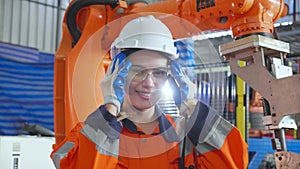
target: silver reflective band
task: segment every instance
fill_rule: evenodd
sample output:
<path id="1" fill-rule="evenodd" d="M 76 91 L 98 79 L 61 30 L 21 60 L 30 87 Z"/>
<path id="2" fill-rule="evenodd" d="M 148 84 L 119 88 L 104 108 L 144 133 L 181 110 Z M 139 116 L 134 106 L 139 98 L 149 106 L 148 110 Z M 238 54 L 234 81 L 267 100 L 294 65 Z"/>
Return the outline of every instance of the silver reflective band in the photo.
<path id="1" fill-rule="evenodd" d="M 56 168 L 59 169 L 60 169 L 60 162 L 62 158 L 66 157 L 69 151 L 74 147 L 74 143 L 72 142 L 66 142 L 62 147 L 58 149 L 59 150 L 55 152 L 52 156 L 53 161 Z"/>
<path id="2" fill-rule="evenodd" d="M 229 134 L 233 127 L 232 124 L 231 124 L 222 118 L 219 118 L 215 123 L 214 127 L 211 131 L 210 133 L 207 133 L 207 137 L 203 140 L 199 140 L 202 138 L 200 137 L 197 145 L 196 148 L 201 154 L 211 151 L 215 149 L 221 149 L 226 138 L 228 134 Z"/>
<path id="3" fill-rule="evenodd" d="M 81 133 L 84 135 L 96 144 L 98 152 L 101 154 L 107 155 L 110 156 L 118 157 L 119 149 L 119 139 L 113 140 L 115 141 L 110 141 L 110 140 L 106 134 L 99 129 L 96 131 L 91 127 L 87 124 L 82 128 Z"/>

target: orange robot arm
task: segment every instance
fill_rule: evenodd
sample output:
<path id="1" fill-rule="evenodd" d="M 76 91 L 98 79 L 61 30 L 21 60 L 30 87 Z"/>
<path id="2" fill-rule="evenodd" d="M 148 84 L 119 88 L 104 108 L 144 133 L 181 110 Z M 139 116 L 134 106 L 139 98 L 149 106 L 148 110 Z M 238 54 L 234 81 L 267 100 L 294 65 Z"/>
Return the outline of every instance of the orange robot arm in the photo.
<path id="1" fill-rule="evenodd" d="M 178 28 L 175 30 L 171 30 L 175 39 L 191 36 L 209 30 L 227 30 L 231 29 L 234 37 L 236 38 L 251 34 L 273 34 L 273 24 L 280 16 L 284 15 L 286 9 L 283 0 L 175 0 L 168 0 L 151 4 L 147 4 L 140 2 L 128 4 L 123 0 L 75 0 L 70 3 L 63 22 L 63 34 L 61 42 L 55 56 L 54 99 L 54 118 L 56 138 L 55 147 L 64 139 L 65 133 L 71 130 L 79 121 L 83 121 L 87 116 L 91 112 L 101 104 L 103 100 L 99 84 L 105 73 L 107 66 L 110 62 L 108 51 L 111 43 L 115 38 L 123 25 L 129 20 L 139 15 L 160 13 L 169 14 L 176 16 L 192 23 L 198 29 L 187 31 L 177 22 L 166 17 L 161 19 L 167 25 Z M 123 18 L 117 22 L 113 22 L 118 18 Z M 112 23 L 109 27 L 108 23 Z"/>
<path id="2" fill-rule="evenodd" d="M 197 26 L 201 31 L 214 30 L 227 30 L 231 29 L 234 38 L 257 33 L 262 34 L 273 34 L 273 24 L 281 17 L 287 15 L 288 7 L 284 4 L 284 0 L 217 0 L 219 1 L 211 0 L 168 0 L 131 10 L 130 12 L 133 13 L 156 12 L 172 14 L 187 20 Z"/>

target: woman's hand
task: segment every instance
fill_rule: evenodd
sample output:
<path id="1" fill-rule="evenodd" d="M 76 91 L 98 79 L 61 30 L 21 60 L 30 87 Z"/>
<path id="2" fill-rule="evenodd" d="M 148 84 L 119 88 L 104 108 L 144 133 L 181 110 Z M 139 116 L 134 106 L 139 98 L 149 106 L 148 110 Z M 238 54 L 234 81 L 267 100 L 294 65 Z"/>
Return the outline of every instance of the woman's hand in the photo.
<path id="1" fill-rule="evenodd" d="M 181 65 L 175 60 L 171 60 L 170 69 L 171 67 L 171 73 L 177 85 L 177 87 L 176 91 L 173 91 L 174 100 L 176 105 L 179 106 L 180 110 L 180 114 L 186 114 L 189 116 L 188 117 L 192 114 L 197 103 L 197 100 L 195 99 L 196 85 L 193 83 L 182 69 Z"/>
<path id="2" fill-rule="evenodd" d="M 114 58 L 107 71 L 104 78 L 101 82 L 100 84 L 104 98 L 104 104 L 105 104 L 108 111 L 112 114 L 116 116 L 120 111 L 121 104 L 122 104 L 124 100 L 124 96 L 125 92 L 124 87 L 126 83 L 126 78 L 128 75 L 131 66 L 131 62 L 130 61 L 126 61 L 126 54 L 122 53 L 121 53 L 114 57 Z"/>

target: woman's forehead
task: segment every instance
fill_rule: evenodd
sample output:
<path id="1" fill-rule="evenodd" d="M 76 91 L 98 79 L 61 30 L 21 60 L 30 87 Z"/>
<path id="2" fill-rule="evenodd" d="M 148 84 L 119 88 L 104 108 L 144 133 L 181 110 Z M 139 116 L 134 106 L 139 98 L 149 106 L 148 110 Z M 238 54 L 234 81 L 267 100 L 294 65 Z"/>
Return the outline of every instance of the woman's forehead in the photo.
<path id="1" fill-rule="evenodd" d="M 155 51 L 145 50 L 140 50 L 136 52 L 135 52 L 130 55 L 129 56 L 129 60 L 131 61 L 133 65 L 141 65 L 144 67 L 162 67 L 167 66 L 168 60 L 167 58 L 160 53 Z"/>

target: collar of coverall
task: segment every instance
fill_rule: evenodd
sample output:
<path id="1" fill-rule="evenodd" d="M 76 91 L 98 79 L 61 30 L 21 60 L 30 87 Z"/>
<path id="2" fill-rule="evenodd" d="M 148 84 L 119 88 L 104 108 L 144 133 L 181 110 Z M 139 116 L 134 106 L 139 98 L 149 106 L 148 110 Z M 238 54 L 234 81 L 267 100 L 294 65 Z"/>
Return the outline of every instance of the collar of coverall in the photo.
<path id="1" fill-rule="evenodd" d="M 171 142 L 179 142 L 179 137 L 176 131 L 171 123 L 168 119 L 164 114 L 165 113 L 160 113 L 160 115 L 158 118 L 159 125 L 158 127 L 159 131 L 155 130 L 154 131 L 151 135 L 162 135 L 166 141 Z M 146 134 L 138 128 L 132 121 L 128 119 L 125 119 L 123 120 L 122 121 L 123 124 L 130 132 L 144 135 Z"/>

